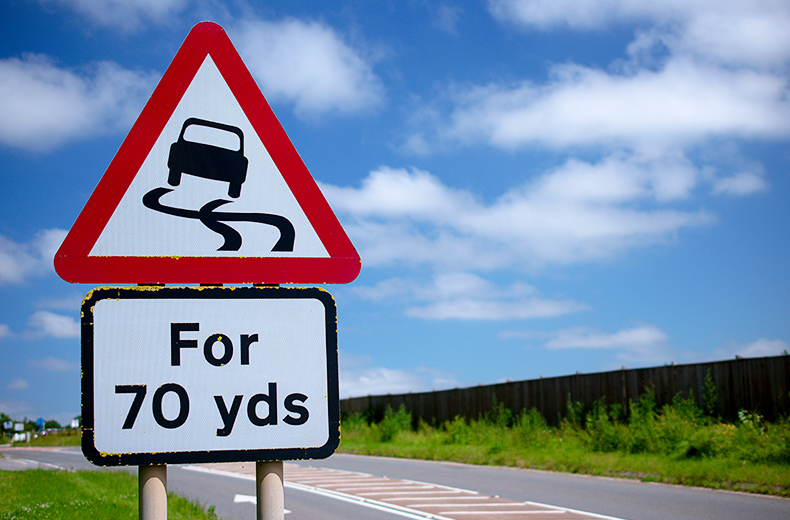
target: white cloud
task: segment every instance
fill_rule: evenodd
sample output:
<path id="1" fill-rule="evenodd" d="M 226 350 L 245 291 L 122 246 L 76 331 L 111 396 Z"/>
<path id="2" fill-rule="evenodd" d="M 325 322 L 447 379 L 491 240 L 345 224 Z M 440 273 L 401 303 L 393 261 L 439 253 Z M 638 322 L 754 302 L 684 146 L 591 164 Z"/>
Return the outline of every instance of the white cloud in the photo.
<path id="1" fill-rule="evenodd" d="M 137 29 L 143 22 L 148 21 L 159 23 L 166 23 L 172 21 L 177 13 L 181 11 L 187 4 L 188 0 L 56 0 L 89 17 L 97 24 L 130 30 Z"/>
<path id="2" fill-rule="evenodd" d="M 354 371 L 340 370 L 339 382 L 341 398 L 355 397 L 371 395 L 407 393 L 421 386 L 422 382 L 417 375 L 406 371 L 396 370 L 380 367 L 372 367 Z"/>
<path id="3" fill-rule="evenodd" d="M 52 357 L 47 357 L 47 358 L 35 360 L 29 360 L 28 365 L 32 368 L 52 372 L 65 372 L 78 370 L 81 365 L 77 362 L 73 362 Z"/>
<path id="4" fill-rule="evenodd" d="M 790 135 L 790 105 L 786 78 L 769 73 L 744 70 L 733 70 L 699 64 L 684 58 L 672 58 L 658 71 L 642 69 L 632 74 L 621 74 L 571 64 L 553 67 L 551 80 L 542 86 L 527 82 L 510 85 L 493 84 L 468 88 L 454 95 L 454 108 L 445 126 L 439 128 L 438 140 L 468 144 L 482 141 L 499 148 L 516 149 L 534 145 L 556 148 L 575 146 L 605 146 L 615 148 L 631 148 L 644 152 L 662 153 L 666 150 L 697 144 L 712 136 L 735 137 L 770 137 Z"/>
<path id="5" fill-rule="evenodd" d="M 41 310 L 36 312 L 29 317 L 28 325 L 35 331 L 31 334 L 35 337 L 39 337 L 43 336 L 57 338 L 78 338 L 80 335 L 80 325 L 74 318 L 53 313 L 53 312 Z"/>
<path id="6" fill-rule="evenodd" d="M 765 69 L 778 67 L 790 60 L 790 8 L 787 3 L 780 0 L 763 2 L 732 2 L 736 9 L 713 9 L 709 11 L 697 13 L 690 19 L 681 33 L 673 39 L 668 38 L 668 44 L 676 52 L 684 52 L 707 58 L 720 63 L 750 66 Z"/>
<path id="7" fill-rule="evenodd" d="M 451 375 L 440 370 L 420 367 L 410 371 L 370 366 L 370 358 L 353 356 L 341 350 L 340 355 L 339 384 L 341 398 L 357 397 L 371 395 L 395 394 L 426 391 L 449 388 L 458 386 L 458 381 Z"/>
<path id="8" fill-rule="evenodd" d="M 609 258 L 629 248 L 664 242 L 682 229 L 711 223 L 712 217 L 703 211 L 689 212 L 654 205 L 686 197 L 697 181 L 698 171 L 683 161 L 643 162 L 633 157 L 613 157 L 596 164 L 572 161 L 523 185 L 515 187 L 488 205 L 467 191 L 450 188 L 426 171 L 381 168 L 364 179 L 360 188 L 340 187 L 322 184 L 321 188 L 335 211 L 342 216 L 344 227 L 360 251 L 363 261 L 370 266 L 431 263 L 440 271 L 486 270 L 517 267 L 525 270 L 552 263 L 565 264 Z"/>
<path id="9" fill-rule="evenodd" d="M 529 80 L 472 85 L 451 85 L 441 97 L 415 110 L 414 131 L 404 138 L 404 150 L 423 155 L 437 149 L 483 144 L 508 151 L 538 148 L 577 153 L 581 149 L 603 158 L 589 164 L 571 159 L 526 187 L 515 188 L 486 210 L 507 215 L 539 230 L 558 225 L 560 234 L 548 233 L 538 255 L 549 261 L 572 261 L 605 257 L 621 249 L 660 241 L 682 227 L 710 222 L 710 214 L 677 212 L 659 204 L 650 213 L 637 205 L 652 199 L 660 203 L 690 197 L 701 183 L 709 183 L 713 195 L 748 195 L 768 189 L 759 164 L 739 172 L 736 161 L 724 162 L 715 176 L 703 172 L 718 169 L 699 157 L 718 157 L 709 147 L 722 142 L 736 144 L 741 140 L 783 140 L 790 136 L 790 88 L 787 74 L 790 57 L 790 4 L 781 1 L 743 2 L 724 0 L 672 0 L 654 3 L 632 0 L 490 0 L 489 9 L 498 20 L 546 30 L 564 25 L 574 30 L 602 30 L 614 23 L 628 23 L 637 28 L 632 41 L 623 51 L 629 58 L 598 67 L 568 63 L 551 66 L 548 79 L 540 84 Z M 391 231 L 394 240 L 373 252 L 372 260 L 393 255 L 393 247 L 408 245 L 416 249 L 450 240 L 456 253 L 476 253 L 446 231 L 430 240 L 402 224 Z M 541 203 L 553 197 L 558 202 L 556 217 L 536 221 L 526 215 L 544 216 Z M 361 236 L 382 232 L 376 222 L 367 221 Z M 537 231 L 528 240 L 517 242 L 532 249 Z M 488 222 L 472 211 L 478 222 Z"/>
<path id="10" fill-rule="evenodd" d="M 552 350 L 577 349 L 592 349 L 609 350 L 614 352 L 614 356 L 618 363 L 636 364 L 640 365 L 664 363 L 671 361 L 672 351 L 668 343 L 668 337 L 664 331 L 652 325 L 644 325 L 618 331 L 614 333 L 606 333 L 582 327 L 557 331 L 543 335 L 549 338 L 544 344 L 544 348 Z"/>
<path id="11" fill-rule="evenodd" d="M 449 34 L 458 35 L 457 26 L 464 11 L 461 7 L 452 5 L 440 5 L 432 14 L 434 27 Z"/>
<path id="12" fill-rule="evenodd" d="M 352 290 L 362 298 L 375 301 L 396 298 L 407 300 L 410 305 L 405 311 L 406 316 L 424 319 L 442 320 L 449 319 L 490 321 L 515 320 L 552 317 L 566 314 L 589 310 L 588 305 L 571 300 L 553 300 L 539 297 L 535 288 L 523 283 L 513 283 L 508 287 L 502 289 L 492 282 L 472 273 L 464 272 L 450 272 L 436 275 L 431 283 L 423 283 L 403 278 L 393 278 L 380 281 L 373 287 L 357 286 Z"/>
<path id="13" fill-rule="evenodd" d="M 767 189 L 767 184 L 763 176 L 762 172 L 759 173 L 744 171 L 729 177 L 715 179 L 713 183 L 713 192 L 717 194 L 742 195 L 747 195 L 763 191 Z"/>
<path id="14" fill-rule="evenodd" d="M 129 130 L 159 80 L 159 74 L 127 70 L 112 62 L 97 62 L 78 70 L 61 67 L 45 55 L 27 54 L 0 60 L 0 144 L 35 151 L 50 151 L 70 141 Z M 362 50 L 350 46 L 330 27 L 322 23 L 291 19 L 280 22 L 246 21 L 237 23 L 235 40 L 251 71 L 268 97 L 292 102 L 301 115 L 334 113 L 348 114 L 377 107 L 382 101 L 384 94 L 383 84 L 373 71 Z M 93 14 L 112 13 L 122 20 L 137 24 L 136 13 L 146 13 L 155 19 L 180 6 L 180 2 L 160 2 L 156 0 L 149 9 L 144 1 L 135 3 L 109 1 L 83 3 L 94 7 Z"/>
<path id="15" fill-rule="evenodd" d="M 419 287 L 417 283 L 407 278 L 394 277 L 379 281 L 373 286 L 367 286 L 356 284 L 350 287 L 350 290 L 362 298 L 371 301 L 378 301 L 401 297 L 405 294 L 410 293 Z"/>
<path id="16" fill-rule="evenodd" d="M 560 25 L 567 25 L 573 28 L 582 28 L 586 29 L 603 27 L 613 19 L 631 13 L 635 9 L 627 9 L 633 3 L 626 1 L 606 0 L 489 0 L 489 8 L 493 16 L 500 21 L 526 25 L 544 29 Z M 670 4 L 674 2 L 662 2 L 662 4 Z"/>
<path id="17" fill-rule="evenodd" d="M 761 338 L 749 344 L 742 344 L 734 343 L 727 346 L 721 347 L 715 350 L 715 356 L 719 359 L 730 359 L 736 356 L 751 358 L 756 357 L 764 357 L 781 355 L 785 352 L 790 351 L 790 344 L 786 341 L 778 339 L 773 339 Z"/>
<path id="18" fill-rule="evenodd" d="M 615 348 L 625 348 L 631 350 L 639 350 L 667 342 L 667 335 L 657 327 L 651 326 L 642 326 L 637 328 L 626 329 L 610 334 L 584 329 L 572 329 L 560 331 L 544 345 L 549 349 L 588 348 L 598 349 Z"/>
<path id="19" fill-rule="evenodd" d="M 0 59 L 0 114 L 0 143 L 13 147 L 37 151 L 48 151 L 72 140 L 128 130 L 153 90 L 158 79 L 155 75 L 126 70 L 111 62 L 97 62 L 87 70 L 78 72 L 59 67 L 47 56 L 27 54 L 20 58 Z"/>
<path id="20" fill-rule="evenodd" d="M 746 2 L 738 0 L 666 0 L 659 2 L 649 2 L 641 0 L 489 0 L 489 8 L 493 16 L 501 21 L 545 30 L 559 26 L 566 26 L 576 30 L 602 30 L 616 23 L 654 24 L 655 32 L 674 53 L 686 53 L 723 63 L 761 67 L 782 66 L 790 57 L 790 5 L 784 0 L 768 0 L 756 2 Z"/>
<path id="21" fill-rule="evenodd" d="M 407 316 L 428 319 L 451 319 L 492 321 L 543 318 L 589 310 L 587 305 L 570 300 L 561 301 L 544 299 L 536 295 L 534 288 L 525 284 L 515 283 L 503 291 L 491 282 L 471 273 L 456 272 L 438 275 L 432 284 L 420 290 L 417 294 L 418 298 L 431 301 L 427 306 L 412 306 L 405 311 Z"/>
<path id="22" fill-rule="evenodd" d="M 29 383 L 25 380 L 17 378 L 4 387 L 8 389 L 21 390 L 30 388 Z"/>
<path id="23" fill-rule="evenodd" d="M 10 328 L 7 324 L 0 323 L 0 340 L 5 339 L 3 338 L 11 337 L 14 335 Z"/>
<path id="24" fill-rule="evenodd" d="M 284 100 L 293 104 L 297 112 L 302 115 L 332 113 L 346 114 L 370 109 L 379 105 L 383 99 L 383 85 L 379 78 L 375 75 L 362 50 L 351 46 L 331 27 L 321 22 L 287 19 L 279 22 L 261 21 L 241 21 L 230 32 L 251 72 L 258 82 L 265 96 L 272 100 Z"/>
<path id="25" fill-rule="evenodd" d="M 554 301 L 535 298 L 530 298 L 518 301 L 502 301 L 468 298 L 437 302 L 425 307 L 412 307 L 406 310 L 406 315 L 413 317 L 442 320 L 449 319 L 492 321 L 493 320 L 516 320 L 552 317 L 590 309 L 586 305 L 571 301 Z"/>
<path id="26" fill-rule="evenodd" d="M 759 164 L 739 169 L 740 158 L 724 162 L 711 143 L 737 144 L 740 140 L 782 140 L 790 136 L 790 92 L 786 63 L 790 55 L 790 45 L 776 44 L 745 29 L 728 39 L 727 30 L 699 29 L 716 14 L 723 27 L 765 27 L 769 35 L 779 32 L 790 42 L 789 4 L 768 1 L 764 7 L 734 2 L 637 2 L 628 0 L 530 1 L 490 1 L 491 12 L 499 19 L 546 29 L 564 24 L 574 29 L 601 29 L 616 21 L 639 22 L 641 28 L 625 51 L 631 58 L 598 68 L 570 63 L 552 66 L 548 80 L 451 86 L 442 98 L 417 110 L 413 121 L 417 130 L 405 138 L 404 148 L 423 155 L 434 149 L 483 144 L 511 152 L 535 147 L 565 152 L 590 152 L 601 159 L 587 161 L 571 158 L 520 186 L 515 186 L 492 204 L 483 204 L 470 193 L 453 191 L 420 171 L 406 177 L 386 168 L 371 174 L 356 193 L 344 193 L 356 201 L 348 206 L 354 235 L 369 266 L 390 262 L 431 262 L 444 269 L 491 269 L 515 266 L 534 267 L 552 263 L 563 264 L 611 258 L 629 249 L 672 240 L 679 230 L 711 223 L 715 217 L 704 210 L 689 210 L 702 185 L 715 195 L 745 196 L 764 191 L 768 186 Z M 437 217 L 425 209 L 401 203 L 401 194 L 409 191 L 436 201 Z M 744 33 L 755 36 L 730 59 L 725 42 L 737 46 Z M 382 195 L 392 188 L 394 178 L 402 184 L 389 202 Z"/>
<path id="27" fill-rule="evenodd" d="M 20 244 L 0 235 L 0 284 L 8 284 L 21 283 L 32 277 L 44 275 L 54 271 L 53 260 L 56 253 L 67 233 L 65 230 L 57 229 L 40 230 L 30 242 Z"/>

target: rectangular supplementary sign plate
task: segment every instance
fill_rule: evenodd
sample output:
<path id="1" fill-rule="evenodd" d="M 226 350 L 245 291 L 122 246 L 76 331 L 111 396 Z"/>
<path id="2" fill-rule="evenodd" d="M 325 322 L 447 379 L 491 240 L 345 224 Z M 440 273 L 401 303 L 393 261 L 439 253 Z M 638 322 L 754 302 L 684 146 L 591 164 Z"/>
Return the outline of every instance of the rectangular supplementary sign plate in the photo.
<path id="1" fill-rule="evenodd" d="M 88 294 L 82 303 L 82 451 L 90 462 L 102 466 L 209 462 L 286 460 L 329 457 L 339 444 L 339 410 L 336 309 L 332 295 L 320 288 L 239 287 L 149 287 L 97 288 Z"/>

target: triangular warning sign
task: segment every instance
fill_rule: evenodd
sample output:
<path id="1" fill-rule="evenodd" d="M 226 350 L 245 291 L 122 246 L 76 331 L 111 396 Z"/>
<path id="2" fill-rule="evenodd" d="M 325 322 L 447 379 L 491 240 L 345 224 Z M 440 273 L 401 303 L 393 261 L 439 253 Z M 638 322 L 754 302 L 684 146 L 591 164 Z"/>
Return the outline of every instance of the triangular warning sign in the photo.
<path id="1" fill-rule="evenodd" d="M 208 21 L 193 27 L 55 256 L 55 269 L 64 280 L 76 283 L 271 283 L 347 283 L 355 279 L 361 269 L 360 257 L 223 29 Z"/>

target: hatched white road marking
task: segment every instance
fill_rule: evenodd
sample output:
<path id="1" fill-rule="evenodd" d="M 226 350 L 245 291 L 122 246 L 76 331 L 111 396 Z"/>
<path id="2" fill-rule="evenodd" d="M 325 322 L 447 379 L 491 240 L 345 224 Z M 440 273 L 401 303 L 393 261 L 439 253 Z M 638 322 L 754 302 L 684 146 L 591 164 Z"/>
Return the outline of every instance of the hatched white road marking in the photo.
<path id="1" fill-rule="evenodd" d="M 291 488 L 387 512 L 416 520 L 494 520 L 586 520 L 590 519 L 611 520 L 623 520 L 618 518 L 528 501 L 524 502 L 512 501 L 499 497 L 483 495 L 475 491 L 422 482 L 383 477 L 357 472 L 300 466 L 292 463 L 285 463 L 284 468 L 285 486 Z M 225 463 L 223 464 L 185 465 L 186 469 L 217 473 L 255 480 L 255 463 Z"/>

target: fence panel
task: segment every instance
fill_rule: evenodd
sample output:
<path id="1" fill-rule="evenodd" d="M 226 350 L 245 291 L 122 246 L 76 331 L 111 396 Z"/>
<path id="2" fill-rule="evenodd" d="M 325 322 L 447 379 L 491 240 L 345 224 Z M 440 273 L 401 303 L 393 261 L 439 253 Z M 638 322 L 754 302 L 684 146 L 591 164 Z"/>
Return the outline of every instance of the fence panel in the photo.
<path id="1" fill-rule="evenodd" d="M 358 397 L 340 400 L 341 413 L 366 413 L 374 420 L 381 420 L 387 407 L 397 409 L 402 405 L 411 413 L 415 422 L 420 419 L 429 424 L 437 425 L 455 418 L 477 419 L 491 412 L 494 403 L 501 403 L 517 415 L 523 410 L 536 409 L 543 414 L 549 424 L 556 425 L 568 414 L 568 402 L 580 403 L 585 411 L 602 398 L 608 405 L 619 404 L 627 417 L 630 402 L 638 400 L 640 395 L 652 390 L 659 407 L 670 403 L 679 392 L 685 398 L 692 396 L 704 410 L 704 388 L 706 376 L 709 372 L 717 392 L 716 414 L 729 421 L 736 421 L 738 411 L 744 409 L 760 413 L 766 420 L 773 421 L 790 414 L 790 355 L 773 357 L 728 360 L 716 362 L 667 366 L 589 374 L 579 374 L 431 392 Z"/>

